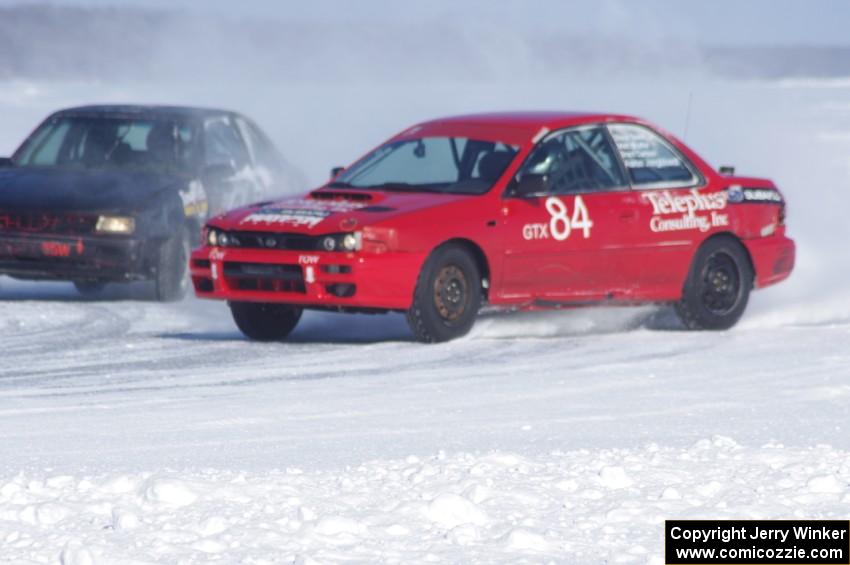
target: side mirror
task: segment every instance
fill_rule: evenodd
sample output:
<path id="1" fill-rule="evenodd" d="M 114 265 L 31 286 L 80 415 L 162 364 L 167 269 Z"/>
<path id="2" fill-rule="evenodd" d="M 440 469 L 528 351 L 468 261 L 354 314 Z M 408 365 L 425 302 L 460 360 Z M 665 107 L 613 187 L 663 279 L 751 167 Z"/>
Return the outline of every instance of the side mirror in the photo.
<path id="1" fill-rule="evenodd" d="M 335 178 L 341 173 L 345 170 L 345 167 L 338 166 L 331 168 L 330 174 L 330 178 L 333 179 Z"/>
<path id="2" fill-rule="evenodd" d="M 10 167 L 14 164 L 11 158 L 4 157 L 0 157 L 0 168 Z"/>
<path id="3" fill-rule="evenodd" d="M 514 181 L 512 186 L 511 195 L 520 198 L 525 198 L 542 195 L 548 192 L 548 184 L 546 175 L 534 174 L 526 173 Z"/>
<path id="4" fill-rule="evenodd" d="M 205 166 L 202 171 L 202 180 L 206 182 L 215 182 L 225 180 L 233 177 L 236 173 L 235 165 L 229 162 L 224 162 L 220 163 L 216 163 Z"/>

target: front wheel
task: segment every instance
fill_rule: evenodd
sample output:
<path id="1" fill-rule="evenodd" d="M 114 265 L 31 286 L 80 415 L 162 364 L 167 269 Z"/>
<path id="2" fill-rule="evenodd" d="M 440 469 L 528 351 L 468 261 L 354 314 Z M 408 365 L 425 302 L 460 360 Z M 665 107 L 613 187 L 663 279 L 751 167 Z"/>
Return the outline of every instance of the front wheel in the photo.
<path id="1" fill-rule="evenodd" d="M 169 302 L 181 300 L 187 292 L 189 284 L 188 265 L 190 246 L 188 234 L 184 231 L 166 241 L 161 247 L 157 261 L 154 283 L 155 300 L 162 302 Z"/>
<path id="2" fill-rule="evenodd" d="M 481 302 L 481 276 L 474 260 L 463 247 L 455 245 L 446 245 L 435 250 L 425 263 L 418 279 L 411 308 L 407 312 L 408 323 L 417 341 L 428 343 L 443 342 L 460 337 L 468 333 L 475 321 Z"/>
<path id="3" fill-rule="evenodd" d="M 741 244 L 733 239 L 724 237 L 710 240 L 703 244 L 696 253 L 689 275 L 684 287 L 682 299 L 675 306 L 678 316 L 688 329 L 697 330 L 722 330 L 730 328 L 737 323 L 746 308 L 754 277 L 754 273 L 747 255 Z"/>
<path id="4" fill-rule="evenodd" d="M 285 339 L 296 326 L 302 314 L 303 309 L 292 305 L 269 303 L 231 302 L 229 304 L 234 321 L 241 332 L 250 339 L 260 341 L 275 341 Z"/>

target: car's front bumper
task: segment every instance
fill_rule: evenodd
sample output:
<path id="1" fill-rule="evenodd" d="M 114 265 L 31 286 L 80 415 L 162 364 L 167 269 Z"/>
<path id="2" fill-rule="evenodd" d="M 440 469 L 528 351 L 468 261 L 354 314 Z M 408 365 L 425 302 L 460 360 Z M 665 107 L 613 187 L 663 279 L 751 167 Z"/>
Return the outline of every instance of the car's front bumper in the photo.
<path id="1" fill-rule="evenodd" d="M 147 279 L 152 275 L 149 247 L 143 240 L 117 236 L 108 236 L 14 233 L 0 233 L 0 274 L 31 280 L 94 280 L 108 282 L 118 282 Z"/>
<path id="2" fill-rule="evenodd" d="M 190 272 L 197 297 L 238 301 L 286 303 L 319 308 L 402 310 L 410 308 L 416 280 L 425 257 L 419 254 L 394 252 L 372 254 L 333 252 L 313 252 L 232 248 L 213 248 L 204 246 L 194 251 L 190 261 Z"/>

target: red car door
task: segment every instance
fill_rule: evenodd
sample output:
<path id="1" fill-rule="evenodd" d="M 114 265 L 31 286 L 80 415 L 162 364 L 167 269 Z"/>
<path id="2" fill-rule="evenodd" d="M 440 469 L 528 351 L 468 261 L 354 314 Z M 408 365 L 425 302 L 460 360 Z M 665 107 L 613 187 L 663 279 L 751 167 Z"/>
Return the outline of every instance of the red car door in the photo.
<path id="1" fill-rule="evenodd" d="M 550 134 L 540 141 L 521 168 L 504 199 L 503 238 L 504 259 L 501 295 L 506 299 L 525 297 L 554 302 L 586 302 L 615 297 L 622 285 L 622 277 L 618 270 L 631 236 L 640 220 L 641 207 L 637 205 L 637 196 L 631 191 L 607 131 L 601 126 L 593 125 L 566 129 Z"/>
<path id="2" fill-rule="evenodd" d="M 607 125 L 621 158 L 633 189 L 633 204 L 635 208 L 635 221 L 630 227 L 629 239 L 631 243 L 623 258 L 623 274 L 634 281 L 630 291 L 633 297 L 645 300 L 669 300 L 678 298 L 694 251 L 707 232 L 724 227 L 728 222 L 725 192 L 707 191 L 700 171 L 667 140 L 658 133 L 641 124 L 624 123 Z"/>

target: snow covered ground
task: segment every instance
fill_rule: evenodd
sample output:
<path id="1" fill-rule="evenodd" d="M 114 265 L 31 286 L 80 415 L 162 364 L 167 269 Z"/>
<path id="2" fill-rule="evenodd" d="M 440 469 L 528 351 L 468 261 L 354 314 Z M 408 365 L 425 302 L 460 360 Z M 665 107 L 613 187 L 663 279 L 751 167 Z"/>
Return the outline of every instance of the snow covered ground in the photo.
<path id="1" fill-rule="evenodd" d="M 372 461 L 335 471 L 306 471 L 297 467 L 259 472 L 200 470 L 179 473 L 171 470 L 126 474 L 67 475 L 54 472 L 10 476 L 0 488 L 0 538 L 6 559 L 58 558 L 63 565 L 97 563 L 224 562 L 228 563 L 427 562 L 562 562 L 601 563 L 638 562 L 661 563 L 661 523 L 668 518 L 746 519 L 845 516 L 850 499 L 850 459 L 847 452 L 822 447 L 792 448 L 773 443 L 756 448 L 742 447 L 728 437 L 716 436 L 680 449 L 651 444 L 635 449 L 587 449 L 524 457 L 510 453 L 445 455 Z"/>
<path id="2" fill-rule="evenodd" d="M 847 517 L 850 497 L 850 299 L 846 212 L 850 182 L 850 86 L 840 83 L 798 83 L 781 85 L 707 84 L 696 93 L 688 140 L 716 164 L 731 162 L 744 172 L 774 177 L 789 199 L 791 234 L 799 241 L 799 267 L 788 283 L 756 294 L 741 325 L 726 333 L 681 332 L 669 312 L 644 308 L 483 317 L 466 339 L 433 347 L 414 344 L 400 315 L 353 317 L 310 313 L 287 344 L 250 344 L 237 333 L 224 305 L 192 299 L 170 306 L 135 300 L 131 289 L 112 289 L 99 300 L 82 300 L 68 284 L 27 284 L 0 277 L 0 563 L 90 563 L 535 562 L 660 562 L 664 518 Z M 219 103 L 247 110 L 271 130 L 289 158 L 318 182 L 329 166 L 346 160 L 412 120 L 460 111 L 526 107 L 610 109 L 644 115 L 674 129 L 681 121 L 688 88 L 629 84 L 628 96 L 599 84 L 576 92 L 511 85 L 498 95 L 489 85 L 422 85 L 416 104 L 389 107 L 373 90 L 354 91 L 359 111 L 336 105 L 327 88 L 272 87 L 245 109 L 234 91 Z M 92 85 L 13 84 L 0 90 L 0 153 L 6 153 L 49 109 L 86 101 Z M 103 85 L 98 99 L 156 101 L 162 95 L 151 87 Z M 175 94 L 174 102 L 216 103 L 187 89 Z M 309 125 L 295 113 L 317 117 Z M 327 142 L 332 152 L 315 152 Z"/>
<path id="3" fill-rule="evenodd" d="M 0 371 L 0 558 L 17 562 L 108 563 L 207 562 L 215 559 L 245 563 L 374 562 L 660 562 L 662 520 L 668 518 L 844 517 L 850 505 L 850 346 L 850 311 L 809 308 L 762 308 L 757 294 L 752 314 L 734 331 L 716 334 L 682 333 L 664 312 L 635 309 L 485 317 L 463 341 L 429 347 L 412 343 L 401 318 L 309 315 L 288 344 L 257 344 L 241 340 L 221 305 L 193 300 L 166 306 L 127 300 L 78 301 L 70 284 L 25 285 L 4 279 L 0 288 L 4 355 Z"/>

